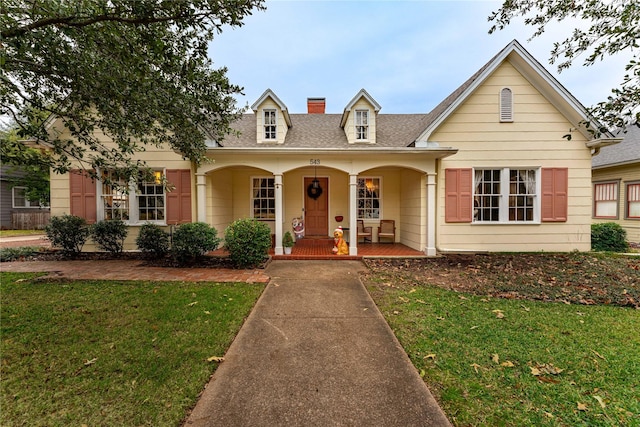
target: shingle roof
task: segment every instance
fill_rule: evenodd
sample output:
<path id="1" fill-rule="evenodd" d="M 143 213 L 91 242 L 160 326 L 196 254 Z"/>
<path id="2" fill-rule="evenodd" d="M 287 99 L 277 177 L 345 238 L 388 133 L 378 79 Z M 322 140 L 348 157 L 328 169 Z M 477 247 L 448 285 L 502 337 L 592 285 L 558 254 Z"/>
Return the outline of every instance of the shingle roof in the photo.
<path id="1" fill-rule="evenodd" d="M 599 154 L 593 157 L 591 165 L 595 168 L 629 163 L 640 162 L 640 124 L 629 125 L 626 133 L 621 132 L 617 135 L 624 138 L 620 143 L 602 148 Z"/>
<path id="2" fill-rule="evenodd" d="M 341 114 L 290 114 L 292 126 L 288 131 L 285 141 L 281 146 L 298 148 L 302 147 L 311 148 L 339 148 L 362 147 L 361 143 L 353 146 L 348 143 L 344 129 L 340 127 Z M 412 143 L 427 125 L 428 115 L 424 114 L 378 114 L 376 118 L 376 147 L 407 147 Z M 250 147 L 270 147 L 256 141 L 256 118 L 254 114 L 244 114 L 238 121 L 233 124 L 233 128 L 241 133 L 238 137 L 228 136 L 220 142 L 222 146 L 231 148 Z"/>

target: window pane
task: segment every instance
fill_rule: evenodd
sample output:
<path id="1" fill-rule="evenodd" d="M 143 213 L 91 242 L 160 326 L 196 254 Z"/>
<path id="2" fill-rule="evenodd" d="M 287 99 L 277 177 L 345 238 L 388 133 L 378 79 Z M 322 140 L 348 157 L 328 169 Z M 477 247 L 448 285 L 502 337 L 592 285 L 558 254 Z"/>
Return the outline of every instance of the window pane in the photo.
<path id="1" fill-rule="evenodd" d="M 380 219 L 380 178 L 372 178 L 358 178 L 358 197 L 357 201 L 358 211 L 358 219 Z"/>

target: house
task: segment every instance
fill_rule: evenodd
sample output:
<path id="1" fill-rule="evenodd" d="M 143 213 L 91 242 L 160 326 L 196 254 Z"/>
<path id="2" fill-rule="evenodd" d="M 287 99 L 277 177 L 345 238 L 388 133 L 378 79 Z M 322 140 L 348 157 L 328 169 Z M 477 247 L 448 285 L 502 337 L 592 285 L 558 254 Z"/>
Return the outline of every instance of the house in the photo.
<path id="1" fill-rule="evenodd" d="M 49 207 L 40 205 L 39 201 L 30 201 L 26 196 L 27 187 L 16 183 L 16 179 L 20 178 L 25 173 L 20 167 L 4 164 L 0 162 L 0 229 L 42 229 L 48 224 L 49 218 Z"/>
<path id="2" fill-rule="evenodd" d="M 620 143 L 612 147 L 603 147 L 592 160 L 593 204 L 593 223 L 608 222 L 615 222 L 621 225 L 627 232 L 627 238 L 629 242 L 640 243 L 640 124 L 636 123 L 630 126 L 619 135 L 624 138 Z"/>
<path id="3" fill-rule="evenodd" d="M 304 220 L 304 237 L 331 236 L 336 226 L 355 232 L 359 220 L 372 228 L 372 241 L 380 240 L 376 229 L 382 220 L 394 220 L 395 227 L 386 239 L 424 252 L 430 256 L 449 251 L 590 251 L 591 198 L 591 155 L 601 147 L 620 141 L 611 135 L 595 140 L 582 123 L 590 119 L 582 105 L 517 42 L 513 41 L 429 113 L 417 114 L 385 114 L 373 95 L 362 88 L 347 102 L 341 114 L 327 114 L 324 98 L 308 98 L 308 112 L 294 114 L 274 92 L 267 89 L 235 125 L 239 135 L 208 143 L 208 161 L 197 168 L 173 151 L 150 147 L 142 159 L 176 188 L 167 193 L 158 182 L 143 183 L 126 195 L 77 171 L 51 178 L 51 206 L 53 215 L 68 213 L 83 216 L 91 222 L 102 219 L 121 218 L 132 225 L 126 248 L 133 249 L 138 226 L 148 221 L 168 226 L 198 220 L 212 225 L 221 233 L 234 219 L 251 217 L 269 224 L 275 237 L 275 254 L 283 254 L 281 239 L 296 217 Z M 358 238 L 349 238 L 349 255 L 358 255 Z"/>

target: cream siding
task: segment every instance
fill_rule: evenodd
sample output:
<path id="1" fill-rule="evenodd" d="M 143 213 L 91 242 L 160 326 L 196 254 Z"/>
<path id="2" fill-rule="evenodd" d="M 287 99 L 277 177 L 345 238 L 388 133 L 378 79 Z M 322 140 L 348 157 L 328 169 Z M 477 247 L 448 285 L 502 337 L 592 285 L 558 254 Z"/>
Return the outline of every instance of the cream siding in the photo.
<path id="1" fill-rule="evenodd" d="M 402 170 L 400 173 L 401 182 L 400 195 L 400 214 L 399 221 L 402 225 L 400 233 L 397 233 L 397 239 L 410 248 L 417 250 L 423 250 L 426 246 L 426 236 L 422 235 L 426 225 L 426 182 L 425 175 L 412 170 Z"/>
<path id="2" fill-rule="evenodd" d="M 147 145 L 144 152 L 136 153 L 132 156 L 132 160 L 144 160 L 147 166 L 153 169 L 192 169 L 190 161 L 183 160 L 182 156 L 169 148 L 163 147 L 157 147 L 153 145 Z M 51 216 L 59 216 L 70 213 L 70 181 L 68 173 L 62 174 L 58 174 L 51 170 L 50 179 L 51 198 L 50 202 L 51 210 Z M 124 251 L 137 250 L 135 240 L 138 234 L 140 223 L 129 226 L 127 236 L 124 247 Z M 195 177 L 192 173 L 191 178 L 191 204 L 192 220 L 196 221 L 196 196 Z M 101 141 L 107 146 L 115 146 L 115 144 L 107 137 L 99 133 L 98 135 Z M 89 240 L 83 248 L 83 251 L 93 251 L 97 250 L 96 246 Z M 72 138 L 68 132 L 62 132 L 59 138 Z M 74 164 L 71 169 L 82 168 L 78 164 Z M 54 128 L 62 129 L 58 123 L 54 123 Z M 169 227 L 164 228 L 169 232 Z"/>
<path id="3" fill-rule="evenodd" d="M 618 220 L 593 218 L 593 223 L 615 222 L 621 225 L 627 231 L 627 240 L 630 242 L 640 243 L 640 219 L 629 219 L 625 218 L 626 210 L 626 183 L 636 183 L 640 182 L 640 164 L 637 163 L 628 165 L 613 167 L 594 169 L 593 172 L 592 182 L 595 183 L 605 181 L 614 181 L 619 182 L 618 189 Z M 593 186 L 589 189 L 593 192 Z M 591 213 L 593 208 L 590 205 Z"/>
<path id="4" fill-rule="evenodd" d="M 590 151 L 585 146 L 586 139 L 579 133 L 573 131 L 571 142 L 563 137 L 572 127 L 568 120 L 509 63 L 505 62 L 490 76 L 466 100 L 432 135 L 430 139 L 439 142 L 441 146 L 451 146 L 460 149 L 457 154 L 441 161 L 439 177 L 443 177 L 445 168 L 518 168 L 569 167 L 568 221 L 559 223 L 519 224 L 491 224 L 445 223 L 445 214 L 444 179 L 438 179 L 437 247 L 441 250 L 532 251 L 553 251 L 590 250 L 590 176 L 591 160 Z M 499 114 L 500 100 L 500 89 L 508 86 L 513 92 L 514 122 L 501 123 Z M 537 197 L 538 211 L 540 206 L 540 193 Z"/>

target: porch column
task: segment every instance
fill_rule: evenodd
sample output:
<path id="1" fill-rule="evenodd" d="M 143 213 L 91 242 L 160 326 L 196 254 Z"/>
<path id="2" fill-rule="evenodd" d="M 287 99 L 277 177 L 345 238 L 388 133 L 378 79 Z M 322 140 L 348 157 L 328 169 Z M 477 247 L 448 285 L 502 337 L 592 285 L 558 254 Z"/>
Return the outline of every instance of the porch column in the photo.
<path id="1" fill-rule="evenodd" d="M 197 221 L 206 223 L 206 174 L 202 173 L 196 173 L 196 185 L 197 191 L 196 195 L 197 211 Z"/>
<path id="2" fill-rule="evenodd" d="M 275 255 L 283 255 L 284 253 L 282 244 L 283 228 L 283 189 L 282 178 L 282 174 L 274 174 L 275 190 L 275 246 L 274 251 Z"/>
<path id="3" fill-rule="evenodd" d="M 427 245 L 425 249 L 425 254 L 428 256 L 436 256 L 436 173 L 431 174 L 427 174 L 426 177 L 427 203 L 427 213 L 426 236 Z"/>
<path id="4" fill-rule="evenodd" d="M 357 256 L 358 251 L 357 246 L 358 239 L 357 224 L 357 182 L 358 174 L 350 174 L 349 177 L 349 216 L 349 255 L 353 256 Z"/>

